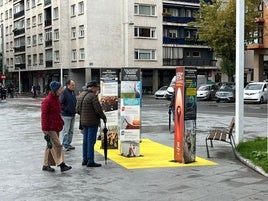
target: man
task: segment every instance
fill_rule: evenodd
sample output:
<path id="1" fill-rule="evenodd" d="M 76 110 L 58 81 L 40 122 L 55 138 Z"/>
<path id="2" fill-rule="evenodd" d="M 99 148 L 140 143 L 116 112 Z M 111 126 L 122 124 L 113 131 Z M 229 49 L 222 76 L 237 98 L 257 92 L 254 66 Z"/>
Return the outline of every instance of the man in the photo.
<path id="1" fill-rule="evenodd" d="M 66 83 L 66 87 L 60 97 L 61 105 L 61 112 L 64 123 L 64 126 L 62 132 L 62 145 L 64 149 L 64 151 L 68 151 L 73 150 L 76 148 L 71 145 L 73 136 L 74 127 L 76 110 L 76 96 L 74 92 L 75 86 L 75 82 L 72 80 L 68 80 Z"/>
<path id="2" fill-rule="evenodd" d="M 94 146 L 96 142 L 96 138 L 98 129 L 98 127 L 100 124 L 100 119 L 102 119 L 106 123 L 107 120 L 105 115 L 103 111 L 97 96 L 97 92 L 99 91 L 99 86 L 96 81 L 92 81 L 87 84 L 87 87 L 88 91 L 85 91 L 81 93 L 78 97 L 78 99 L 76 109 L 77 113 L 80 114 L 80 118 L 81 124 L 83 131 L 83 158 L 82 165 L 86 165 L 88 167 L 99 167 L 102 165 L 97 163 L 96 163 L 94 159 Z"/>
<path id="3" fill-rule="evenodd" d="M 65 165 L 62 146 L 59 139 L 59 133 L 62 129 L 64 123 L 61 116 L 61 107 L 59 97 L 62 92 L 61 82 L 52 81 L 50 84 L 50 88 L 51 90 L 44 100 L 42 101 L 41 108 L 41 125 L 45 140 L 47 141 L 47 145 L 45 150 L 44 161 L 42 169 L 44 171 L 53 172 L 56 170 L 50 166 L 56 165 L 60 167 L 62 172 L 70 170 L 73 167 Z"/>

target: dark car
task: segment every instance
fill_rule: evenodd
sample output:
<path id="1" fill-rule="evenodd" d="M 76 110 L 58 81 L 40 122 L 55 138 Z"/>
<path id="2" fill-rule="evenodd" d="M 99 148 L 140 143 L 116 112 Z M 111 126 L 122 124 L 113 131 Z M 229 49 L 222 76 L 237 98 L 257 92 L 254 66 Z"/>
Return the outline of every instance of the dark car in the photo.
<path id="1" fill-rule="evenodd" d="M 214 84 L 203 84 L 201 85 L 200 85 L 197 91 L 197 99 L 200 100 L 213 100 L 215 99 L 215 95 L 218 90 L 218 85 Z"/>
<path id="2" fill-rule="evenodd" d="M 228 102 L 234 102 L 235 100 L 235 83 L 231 82 L 225 82 L 227 83 L 222 83 L 221 87 L 219 89 L 216 93 L 215 95 L 216 101 L 217 102 L 223 101 Z"/>

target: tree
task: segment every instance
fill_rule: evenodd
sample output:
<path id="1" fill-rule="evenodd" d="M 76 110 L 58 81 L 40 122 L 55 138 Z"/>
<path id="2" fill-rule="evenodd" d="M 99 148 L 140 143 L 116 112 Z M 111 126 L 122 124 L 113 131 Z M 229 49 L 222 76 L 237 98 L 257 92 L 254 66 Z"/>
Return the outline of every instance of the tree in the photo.
<path id="1" fill-rule="evenodd" d="M 195 15 L 195 22 L 189 24 L 198 28 L 197 34 L 198 34 L 200 40 L 205 42 L 213 49 L 216 56 L 222 59 L 221 66 L 222 72 L 226 74 L 230 77 L 232 77 L 235 71 L 235 65 L 236 43 L 236 1 L 234 0 L 225 1 L 219 0 L 214 0 L 211 2 L 200 0 L 200 7 L 199 11 Z M 251 36 L 251 34 L 256 28 L 255 18 L 260 17 L 260 12 L 258 9 L 261 0 L 246 0 L 245 5 L 246 9 L 245 22 L 245 41 L 249 40 L 248 36 Z"/>

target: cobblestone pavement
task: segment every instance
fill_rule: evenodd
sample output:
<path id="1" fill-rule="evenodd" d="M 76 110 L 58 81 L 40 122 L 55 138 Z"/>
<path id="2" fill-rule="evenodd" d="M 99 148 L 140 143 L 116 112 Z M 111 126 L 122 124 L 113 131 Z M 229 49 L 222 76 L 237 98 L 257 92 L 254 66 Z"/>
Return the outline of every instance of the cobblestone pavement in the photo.
<path id="1" fill-rule="evenodd" d="M 81 150 L 82 136 L 78 129 L 78 117 L 76 123 L 73 144 L 77 149 L 65 153 L 66 162 L 74 168 L 66 173 L 61 173 L 57 167 L 55 173 L 41 172 L 45 143 L 40 127 L 40 99 L 24 98 L 16 98 L 0 105 L 0 126 L 1 130 L 0 137 L 0 200 L 7 201 L 12 200 L 77 200 L 104 201 L 108 200 L 115 201 L 121 200 L 142 201 L 175 201 L 196 200 L 206 201 L 225 200 L 247 201 L 256 200 L 268 200 L 268 179 L 245 165 L 235 158 L 229 145 L 222 143 L 217 144 L 211 152 L 212 158 L 209 159 L 219 164 L 215 166 L 172 168 L 126 169 L 110 160 L 105 166 L 103 156 L 96 153 L 96 160 L 104 165 L 101 168 L 88 168 L 81 165 Z M 147 108 L 145 100 L 145 104 L 142 110 L 142 136 L 169 146 L 173 146 L 173 135 L 168 132 L 167 121 L 167 113 L 163 112 L 160 116 L 158 111 Z M 197 119 L 197 156 L 206 158 L 205 143 L 204 139 L 210 126 L 230 123 L 230 117 L 223 117 L 219 114 L 213 116 L 200 113 Z M 263 125 L 267 125 L 267 120 L 258 118 L 245 118 L 245 137 L 258 136 L 266 136 L 267 130 Z M 166 102 L 160 102 L 159 107 L 166 107 Z"/>

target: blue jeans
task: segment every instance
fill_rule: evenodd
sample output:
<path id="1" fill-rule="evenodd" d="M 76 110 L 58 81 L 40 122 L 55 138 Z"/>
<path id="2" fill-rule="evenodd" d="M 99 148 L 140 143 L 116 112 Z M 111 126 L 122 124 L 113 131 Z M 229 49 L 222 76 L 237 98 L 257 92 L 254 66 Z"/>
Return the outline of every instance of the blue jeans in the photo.
<path id="1" fill-rule="evenodd" d="M 94 146 L 96 142 L 96 138 L 98 129 L 98 126 L 83 126 L 83 160 L 88 162 L 89 163 L 94 163 Z"/>
<path id="2" fill-rule="evenodd" d="M 62 116 L 62 118 L 64 122 L 64 126 L 62 132 L 62 146 L 66 148 L 68 148 L 69 145 L 70 147 L 71 142 L 72 142 L 74 126 L 75 120 L 75 116 L 71 117 L 72 116 Z"/>

